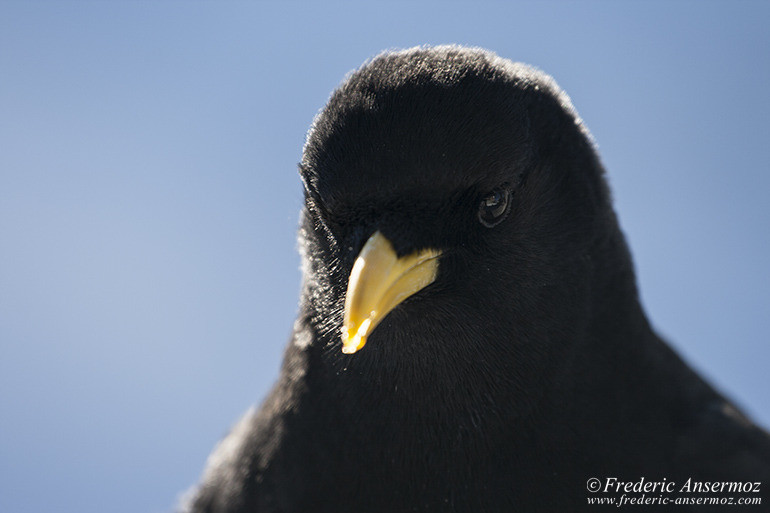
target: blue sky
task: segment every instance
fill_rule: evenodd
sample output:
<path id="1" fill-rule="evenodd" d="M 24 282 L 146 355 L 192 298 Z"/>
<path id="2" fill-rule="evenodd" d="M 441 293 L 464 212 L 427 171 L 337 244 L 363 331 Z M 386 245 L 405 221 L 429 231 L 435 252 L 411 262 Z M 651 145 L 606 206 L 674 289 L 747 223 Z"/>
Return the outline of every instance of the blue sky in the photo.
<path id="1" fill-rule="evenodd" d="M 552 74 L 569 95 L 599 144 L 622 224 L 634 254 L 643 301 L 653 324 L 687 360 L 764 425 L 770 424 L 768 381 L 770 316 L 769 171 L 770 4 L 763 2 L 307 2 L 2 2 L 0 8 L 0 358 L 0 512 L 168 512 L 180 492 L 195 482 L 213 445 L 248 406 L 259 402 L 276 376 L 295 312 L 299 278 L 295 236 L 301 191 L 296 169 L 308 124 L 345 74 L 382 49 L 457 42 L 486 47 L 507 58 L 528 62 Z"/>

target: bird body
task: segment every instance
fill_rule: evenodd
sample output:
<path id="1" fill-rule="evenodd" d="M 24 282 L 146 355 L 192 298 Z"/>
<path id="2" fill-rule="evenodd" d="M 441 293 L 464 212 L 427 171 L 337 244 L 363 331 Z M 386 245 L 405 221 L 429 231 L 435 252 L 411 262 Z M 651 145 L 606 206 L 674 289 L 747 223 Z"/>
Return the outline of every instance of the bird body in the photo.
<path id="1" fill-rule="evenodd" d="M 306 195 L 299 228 L 304 277 L 299 312 L 279 379 L 259 410 L 250 411 L 213 452 L 202 481 L 185 506 L 189 512 L 426 512 L 591 511 L 586 480 L 653 481 L 763 482 L 770 486 L 770 438 L 683 362 L 652 330 L 639 302 L 632 261 L 612 207 L 602 167 L 590 137 L 566 96 L 547 75 L 482 50 L 448 46 L 383 53 L 349 76 L 313 123 L 299 168 Z"/>

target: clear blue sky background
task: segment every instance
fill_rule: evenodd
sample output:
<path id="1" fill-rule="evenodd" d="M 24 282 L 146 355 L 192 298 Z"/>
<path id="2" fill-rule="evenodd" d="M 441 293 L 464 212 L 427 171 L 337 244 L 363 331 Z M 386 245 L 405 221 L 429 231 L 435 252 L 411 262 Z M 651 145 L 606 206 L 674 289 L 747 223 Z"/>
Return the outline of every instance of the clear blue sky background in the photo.
<path id="1" fill-rule="evenodd" d="M 277 374 L 283 347 L 295 314 L 299 279 L 295 234 L 301 195 L 296 169 L 307 126 L 345 74 L 382 49 L 422 44 L 459 43 L 488 47 L 505 57 L 533 64 L 551 73 L 570 96 L 596 138 L 609 173 L 617 210 L 634 254 L 643 300 L 653 323 L 691 363 L 763 424 L 769 425 L 770 304 L 769 237 L 770 2 L 360 2 L 353 3 L 123 2 L 5 2 L 0 3 L 0 512 L 163 512 L 196 480 L 213 445 L 249 405 L 260 401 Z"/>

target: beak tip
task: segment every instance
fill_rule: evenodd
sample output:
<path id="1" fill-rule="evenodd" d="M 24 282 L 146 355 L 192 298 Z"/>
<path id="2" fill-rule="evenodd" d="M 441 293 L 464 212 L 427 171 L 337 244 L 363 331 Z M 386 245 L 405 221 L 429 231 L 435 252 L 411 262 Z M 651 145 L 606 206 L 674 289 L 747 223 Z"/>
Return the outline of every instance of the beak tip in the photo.
<path id="1" fill-rule="evenodd" d="M 352 354 L 358 351 L 365 345 L 366 341 L 366 337 L 361 335 L 357 333 L 350 337 L 350 331 L 344 330 L 341 338 L 342 340 L 342 352 L 345 354 Z"/>

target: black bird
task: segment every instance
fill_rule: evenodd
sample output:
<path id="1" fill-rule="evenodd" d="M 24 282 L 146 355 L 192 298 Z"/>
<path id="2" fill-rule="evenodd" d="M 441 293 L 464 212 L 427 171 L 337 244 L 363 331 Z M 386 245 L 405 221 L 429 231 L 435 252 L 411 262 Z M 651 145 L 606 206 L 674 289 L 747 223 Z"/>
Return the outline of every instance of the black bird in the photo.
<path id="1" fill-rule="evenodd" d="M 300 167 L 305 196 L 299 235 L 304 277 L 299 312 L 278 381 L 260 409 L 248 413 L 213 452 L 203 479 L 184 507 L 191 512 L 463 512 L 596 511 L 589 498 L 643 495 L 616 483 L 657 483 L 644 510 L 677 511 L 676 503 L 662 503 L 682 497 L 761 498 L 767 508 L 770 483 L 770 438 L 687 366 L 652 330 L 639 301 L 631 258 L 613 210 L 604 171 L 589 134 L 564 93 L 548 75 L 480 49 L 444 46 L 383 53 L 350 75 L 333 94 L 309 131 Z M 693 489 L 699 483 L 741 483 L 740 494 L 728 486 Z"/>

